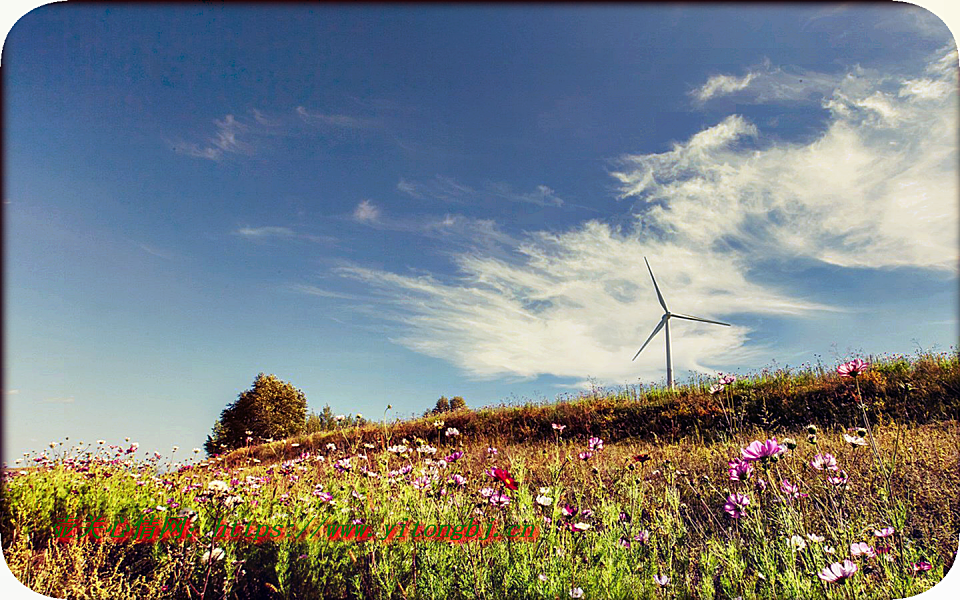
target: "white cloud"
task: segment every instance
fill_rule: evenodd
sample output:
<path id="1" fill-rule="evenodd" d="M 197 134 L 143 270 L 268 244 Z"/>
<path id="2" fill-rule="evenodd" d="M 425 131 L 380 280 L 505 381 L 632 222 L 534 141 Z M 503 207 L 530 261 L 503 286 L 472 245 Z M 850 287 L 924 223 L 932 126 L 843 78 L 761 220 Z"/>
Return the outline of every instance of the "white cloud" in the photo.
<path id="1" fill-rule="evenodd" d="M 437 175 L 431 180 L 424 182 L 411 181 L 402 178 L 398 184 L 397 189 L 407 195 L 419 199 L 434 199 L 452 203 L 463 203 L 469 200 L 506 200 L 511 202 L 526 203 L 542 206 L 551 206 L 560 207 L 565 205 L 564 200 L 557 196 L 556 192 L 546 185 L 537 185 L 532 192 L 519 192 L 515 190 L 508 184 L 500 182 L 488 182 L 481 190 L 476 190 L 451 178 Z"/>
<path id="2" fill-rule="evenodd" d="M 418 199 L 434 199 L 452 203 L 461 203 L 476 195 L 476 191 L 469 187 L 451 178 L 438 175 L 431 180 L 426 182 L 409 181 L 402 178 L 396 188 L 405 194 Z"/>
<path id="3" fill-rule="evenodd" d="M 736 77 L 728 75 L 712 75 L 702 87 L 695 91 L 696 98 L 702 102 L 708 100 L 714 96 L 727 94 L 745 89 L 758 74 L 754 72 L 748 72 L 744 77 Z"/>
<path id="4" fill-rule="evenodd" d="M 18 395 L 20 392 L 20 390 L 18 389 L 11 389 L 6 391 L 7 395 Z"/>
<path id="5" fill-rule="evenodd" d="M 817 139 L 791 143 L 766 138 L 747 120 L 734 114 L 663 153 L 622 157 L 617 174 L 622 197 L 636 199 L 635 220 L 622 230 L 594 220 L 560 233 L 535 232 L 518 241 L 506 235 L 492 243 L 500 253 L 471 250 L 454 255 L 459 274 L 451 279 L 403 275 L 357 266 L 342 267 L 338 272 L 380 291 L 385 315 L 393 315 L 399 327 L 392 340 L 414 350 L 448 361 L 474 377 L 555 375 L 583 380 L 589 376 L 613 383 L 663 378 L 663 338 L 656 340 L 633 364 L 629 361 L 661 315 L 642 257 L 648 256 L 671 310 L 732 322 L 733 328 L 686 322 L 673 324 L 673 356 L 677 372 L 711 370 L 712 361 L 737 362 L 765 358 L 764 349 L 748 343 L 751 331 L 737 315 L 756 314 L 811 316 L 831 308 L 796 295 L 795 291 L 756 284 L 748 274 L 762 260 L 816 260 L 846 267 L 876 268 L 909 267 L 955 272 L 958 264 L 957 95 L 955 84 L 947 94 L 930 92 L 956 79 L 956 70 L 936 68 L 922 77 L 930 82 L 917 87 L 918 74 L 899 78 L 859 69 L 835 80 L 824 101 L 829 120 Z M 478 221 L 449 216 L 431 227 L 474 227 Z M 487 231 L 499 232 L 492 220 Z"/>
<path id="6" fill-rule="evenodd" d="M 237 229 L 233 233 L 249 240 L 262 242 L 272 238 L 276 238 L 296 240 L 306 240 L 319 243 L 328 244 L 336 242 L 336 238 L 330 236 L 299 233 L 288 227 L 276 226 L 272 226 L 250 227 L 248 226 Z"/>
<path id="7" fill-rule="evenodd" d="M 324 298 L 343 299 L 355 300 L 357 297 L 353 295 L 333 291 L 311 285 L 296 284 L 290 287 L 293 290 L 305 294 Z"/>
<path id="8" fill-rule="evenodd" d="M 53 397 L 44 399 L 42 403 L 57 404 L 72 404 L 75 400 L 73 396 L 67 397 Z"/>
<path id="9" fill-rule="evenodd" d="M 223 120 L 213 120 L 216 127 L 216 133 L 203 144 L 189 143 L 182 143 L 175 145 L 175 150 L 197 158 L 204 158 L 216 161 L 221 160 L 225 154 L 237 154 L 248 155 L 253 153 L 253 146 L 249 143 L 241 140 L 239 136 L 251 130 L 249 126 L 239 121 L 231 114 L 227 114 Z"/>
<path id="10" fill-rule="evenodd" d="M 949 270 L 957 269 L 957 98 L 955 84 L 949 94 L 894 94 L 890 90 L 911 89 L 915 78 L 898 79 L 859 69 L 844 77 L 824 105 L 832 114 L 826 130 L 813 142 L 798 144 L 769 142 L 761 149 L 742 147 L 737 143 L 758 133 L 741 118 L 734 115 L 667 153 L 625 157 L 619 174 L 623 197 L 635 197 L 648 207 L 642 214 L 642 222 L 678 238 L 708 248 L 718 243 L 737 242 L 755 253 L 786 258 L 807 257 L 843 266 L 867 268 L 909 266 Z M 942 73 L 940 81 L 956 79 L 956 70 Z"/>
<path id="11" fill-rule="evenodd" d="M 262 227 L 244 227 L 239 229 L 234 232 L 235 234 L 250 238 L 281 237 L 293 237 L 295 234 L 293 230 L 286 227 L 268 226 Z"/>
<path id="12" fill-rule="evenodd" d="M 355 209 L 353 213 L 353 218 L 358 221 L 363 222 L 375 222 L 379 220 L 380 213 L 380 209 L 374 205 L 368 200 L 362 200 Z"/>
<path id="13" fill-rule="evenodd" d="M 339 128 L 356 129 L 368 128 L 374 125 L 373 121 L 352 116 L 337 114 L 328 114 L 315 112 L 311 112 L 301 106 L 296 108 L 296 113 L 307 123 L 323 125 Z"/>
<path id="14" fill-rule="evenodd" d="M 731 75 L 719 74 L 713 75 L 700 87 L 693 89 L 690 93 L 696 103 L 717 102 L 718 98 L 728 98 L 742 104 L 776 102 L 791 102 L 818 103 L 822 97 L 831 94 L 842 76 L 783 67 L 775 67 L 767 60 L 761 64 L 749 69 L 745 75 L 739 77 Z"/>

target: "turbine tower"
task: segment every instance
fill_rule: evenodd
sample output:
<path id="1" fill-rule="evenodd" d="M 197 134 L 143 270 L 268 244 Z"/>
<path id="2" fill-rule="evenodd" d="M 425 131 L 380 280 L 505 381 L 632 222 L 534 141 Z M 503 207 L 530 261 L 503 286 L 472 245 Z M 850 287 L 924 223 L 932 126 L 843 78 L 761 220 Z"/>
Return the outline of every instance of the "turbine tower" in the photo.
<path id="1" fill-rule="evenodd" d="M 646 257 L 643 257 L 650 273 L 657 295 L 660 304 L 665 311 L 659 323 L 633 358 L 632 361 L 636 359 L 643 350 L 661 329 L 665 329 L 666 353 L 667 385 L 670 389 L 674 389 L 674 384 L 671 351 L 669 320 L 675 318 L 721 325 L 726 326 L 730 326 L 730 324 L 698 317 L 673 313 L 670 312 L 665 302 Z"/>

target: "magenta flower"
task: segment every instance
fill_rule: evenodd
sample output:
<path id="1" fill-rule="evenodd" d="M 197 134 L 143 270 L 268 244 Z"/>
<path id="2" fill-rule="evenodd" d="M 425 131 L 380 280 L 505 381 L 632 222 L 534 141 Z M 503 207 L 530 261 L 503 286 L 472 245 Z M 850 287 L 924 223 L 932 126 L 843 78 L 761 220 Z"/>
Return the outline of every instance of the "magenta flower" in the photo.
<path id="1" fill-rule="evenodd" d="M 738 519 L 744 514 L 746 508 L 750 503 L 749 498 L 743 494 L 735 493 L 729 495 L 727 501 L 722 508 L 733 518 Z"/>
<path id="2" fill-rule="evenodd" d="M 810 464 L 814 469 L 821 470 L 837 471 L 839 468 L 835 457 L 830 454 L 818 454 L 813 457 Z"/>
<path id="3" fill-rule="evenodd" d="M 751 462 L 740 458 L 735 458 L 728 462 L 728 467 L 729 477 L 731 481 L 745 481 L 749 479 L 753 473 L 753 467 Z"/>
<path id="4" fill-rule="evenodd" d="M 850 551 L 852 556 L 865 556 L 869 558 L 873 558 L 876 554 L 874 549 L 865 542 L 858 542 L 851 544 Z"/>
<path id="5" fill-rule="evenodd" d="M 552 428 L 557 431 L 561 433 L 567 427 L 564 425 L 556 423 L 552 423 Z"/>
<path id="6" fill-rule="evenodd" d="M 458 450 L 453 452 L 443 459 L 448 463 L 451 463 L 456 461 L 463 457 L 464 453 Z"/>
<path id="7" fill-rule="evenodd" d="M 494 494 L 490 497 L 489 502 L 493 505 L 499 507 L 503 507 L 509 504 L 511 500 L 510 497 L 505 494 Z"/>
<path id="8" fill-rule="evenodd" d="M 649 540 L 650 536 L 649 532 L 647 530 L 643 530 L 634 536 L 634 540 L 642 544 L 646 544 Z"/>
<path id="9" fill-rule="evenodd" d="M 561 507 L 561 511 L 564 517 L 571 517 L 577 514 L 577 508 L 573 507 L 568 504 L 565 504 Z"/>
<path id="10" fill-rule="evenodd" d="M 754 441 L 745 448 L 740 449 L 744 459 L 749 461 L 766 460 L 786 451 L 786 447 L 777 443 L 777 439 L 773 438 L 766 441 L 767 442 Z"/>
<path id="11" fill-rule="evenodd" d="M 487 473 L 492 477 L 503 483 L 509 490 L 518 490 L 518 485 L 515 479 L 506 470 L 498 468 L 493 468 Z"/>
<path id="12" fill-rule="evenodd" d="M 595 437 L 591 437 L 589 440 L 589 447 L 591 451 L 599 451 L 603 449 L 603 440 L 599 438 Z"/>
<path id="13" fill-rule="evenodd" d="M 710 387 L 709 392 L 712 395 L 716 394 L 724 389 L 724 386 L 720 384 L 715 384 Z"/>
<path id="14" fill-rule="evenodd" d="M 841 563 L 834 563 L 820 571 L 817 575 L 820 579 L 829 583 L 842 583 L 857 572 L 858 566 L 850 560 L 846 559 Z"/>
<path id="15" fill-rule="evenodd" d="M 924 561 L 913 563 L 911 565 L 914 574 L 924 573 L 932 569 L 932 565 L 928 562 Z"/>
<path id="16" fill-rule="evenodd" d="M 856 359 L 842 364 L 837 367 L 838 374 L 843 377 L 856 377 L 866 371 L 869 367 L 869 365 L 860 359 Z"/>
<path id="17" fill-rule="evenodd" d="M 580 460 L 589 460 L 593 455 L 593 453 L 589 451 L 582 451 L 584 452 L 580 452 L 578 456 Z"/>

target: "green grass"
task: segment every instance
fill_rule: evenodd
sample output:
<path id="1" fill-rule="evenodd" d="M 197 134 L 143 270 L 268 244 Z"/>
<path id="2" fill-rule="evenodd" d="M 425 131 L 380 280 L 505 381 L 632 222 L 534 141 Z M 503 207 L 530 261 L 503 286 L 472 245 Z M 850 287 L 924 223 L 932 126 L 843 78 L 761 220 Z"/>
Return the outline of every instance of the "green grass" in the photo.
<path id="1" fill-rule="evenodd" d="M 551 404 L 446 413 L 442 428 L 429 419 L 356 428 L 245 450 L 183 468 L 132 460 L 107 447 L 57 448 L 39 468 L 6 471 L 0 504 L 0 531 L 6 560 L 19 579 L 38 592 L 60 597 L 154 598 L 569 598 L 572 589 L 583 589 L 583 598 L 907 598 L 932 587 L 953 564 L 960 532 L 960 429 L 956 417 L 958 362 L 956 355 L 880 361 L 856 383 L 816 370 L 763 372 L 711 396 L 700 382 L 676 391 L 625 390 Z M 202 532 L 219 522 L 294 525 L 314 519 L 344 522 L 359 518 L 379 530 L 406 518 L 427 523 L 462 523 L 471 519 L 541 527 L 536 542 L 449 543 L 433 541 L 397 543 L 308 540 L 166 543 L 56 542 L 52 524 L 69 517 L 104 516 L 110 522 L 159 507 L 194 509 Z M 775 462 L 758 463 L 750 482 L 730 481 L 726 466 L 748 443 L 771 436 L 795 438 L 797 445 Z M 816 575 L 825 565 L 851 558 L 860 568 L 845 584 L 827 584 Z M 818 452 L 832 454 L 849 479 L 839 487 L 809 463 Z M 740 492 L 751 498 L 744 516 L 735 520 L 722 508 L 730 494 Z M 495 466 L 508 470 L 518 481 L 517 491 L 508 490 L 484 472 Z M 862 424 L 866 413 L 870 446 L 851 445 L 842 435 Z M 850 545 L 858 541 L 890 551 L 873 557 L 851 557 Z M 489 487 L 512 498 L 508 506 L 496 508 L 480 491 Z M 591 434 L 604 438 L 604 448 L 582 461 Z M 793 498 L 779 487 L 783 479 L 798 485 L 806 497 Z M 222 546 L 224 559 L 203 562 L 203 552 Z M 444 466 L 436 462 L 457 449 L 465 456 Z M 933 570 L 915 575 L 911 563 L 930 562 Z M 808 419 L 821 425 L 815 438 L 806 437 Z M 894 536 L 880 540 L 873 531 L 892 526 Z M 228 483 L 225 492 L 207 486 L 212 479 Z M 561 505 L 577 507 L 577 516 L 564 517 Z M 412 451 L 427 444 L 438 449 L 434 455 Z M 401 443 L 412 450 L 400 454 L 385 449 Z M 452 425 L 462 434 L 448 439 L 443 432 Z M 790 545 L 792 535 L 805 541 L 802 550 Z M 589 524 L 585 532 L 570 531 L 569 524 Z M 349 470 L 334 467 L 343 458 L 351 458 Z M 657 585 L 654 575 L 668 576 L 668 586 Z M 454 474 L 467 479 L 462 487 L 450 481 Z M 537 502 L 538 495 L 553 499 L 548 507 Z M 314 493 L 332 494 L 334 505 Z M 567 425 L 558 434 L 550 423 Z"/>

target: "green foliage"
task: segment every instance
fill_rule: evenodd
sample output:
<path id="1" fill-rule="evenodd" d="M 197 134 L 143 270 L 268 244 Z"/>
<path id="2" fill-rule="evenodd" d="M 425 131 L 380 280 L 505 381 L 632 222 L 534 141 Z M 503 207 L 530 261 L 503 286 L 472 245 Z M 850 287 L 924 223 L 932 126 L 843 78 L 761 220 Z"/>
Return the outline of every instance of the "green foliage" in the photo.
<path id="1" fill-rule="evenodd" d="M 254 381 L 251 389 L 242 393 L 236 401 L 226 407 L 222 412 L 205 444 L 205 449 L 208 454 L 219 454 L 226 450 L 232 450 L 246 445 L 248 436 L 257 442 L 268 439 L 282 439 L 302 433 L 305 427 L 306 413 L 306 398 L 302 391 L 272 375 L 260 373 Z"/>
<path id="2" fill-rule="evenodd" d="M 465 400 L 462 396 L 455 396 L 450 399 L 450 410 L 454 411 L 463 409 L 467 407 Z"/>
<path id="3" fill-rule="evenodd" d="M 447 412 L 450 410 L 450 405 L 449 401 L 445 396 L 441 396 L 437 401 L 434 409 L 433 410 L 433 414 L 439 414 Z"/>

